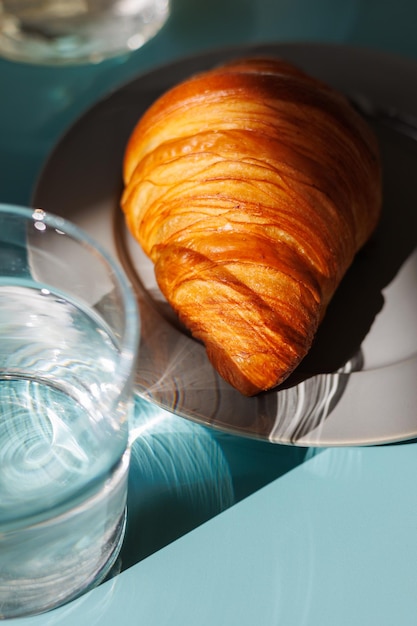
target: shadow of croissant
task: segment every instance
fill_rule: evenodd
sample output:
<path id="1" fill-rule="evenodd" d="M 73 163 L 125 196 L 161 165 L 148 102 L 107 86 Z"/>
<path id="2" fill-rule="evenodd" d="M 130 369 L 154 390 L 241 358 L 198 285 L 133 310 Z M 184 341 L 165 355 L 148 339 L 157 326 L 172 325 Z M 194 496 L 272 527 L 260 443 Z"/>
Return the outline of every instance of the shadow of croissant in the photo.
<path id="1" fill-rule="evenodd" d="M 417 194 L 411 179 L 412 175 L 407 166 L 410 151 L 415 155 L 417 146 L 416 142 L 376 123 L 374 129 L 379 140 L 383 169 L 383 204 L 380 222 L 369 242 L 360 250 L 333 297 L 310 351 L 294 373 L 279 389 L 279 393 L 264 397 L 265 411 L 273 422 L 269 439 L 297 443 L 306 435 L 324 423 L 342 396 L 349 382 L 350 373 L 368 368 L 360 346 L 370 331 L 375 320 L 384 307 L 384 290 L 395 278 L 402 266 L 415 249 L 417 229 Z"/>

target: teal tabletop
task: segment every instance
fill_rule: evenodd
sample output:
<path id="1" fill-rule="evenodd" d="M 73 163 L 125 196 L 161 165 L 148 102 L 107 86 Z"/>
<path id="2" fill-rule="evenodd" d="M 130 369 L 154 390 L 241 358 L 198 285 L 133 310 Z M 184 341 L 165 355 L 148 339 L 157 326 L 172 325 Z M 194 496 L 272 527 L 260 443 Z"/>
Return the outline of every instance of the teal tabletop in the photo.
<path id="1" fill-rule="evenodd" d="M 417 620 L 417 410 L 416 405 L 417 301 L 407 294 L 398 313 L 391 303 L 405 292 L 416 293 L 416 193 L 413 182 L 417 164 L 417 4 L 411 0 L 340 0 L 212 0 L 208 2 L 172 0 L 171 15 L 160 32 L 136 52 L 98 63 L 60 67 L 34 65 L 0 59 L 0 202 L 31 206 L 39 196 L 69 194 L 79 170 L 71 175 L 69 164 L 78 145 L 85 148 L 83 164 L 95 156 L 89 151 L 88 132 L 114 137 L 114 128 L 105 122 L 106 104 L 129 92 L 132 83 L 139 91 L 143 75 L 147 86 L 166 74 L 163 68 L 193 66 L 192 58 L 217 58 L 218 50 L 281 49 L 320 73 L 322 66 L 337 86 L 371 93 L 382 106 L 381 134 L 396 154 L 385 161 L 395 169 L 395 180 L 388 175 L 390 198 L 397 198 L 398 212 L 407 221 L 394 247 L 397 261 L 390 280 L 385 276 L 382 302 L 397 326 L 394 339 L 386 337 L 383 315 L 364 348 L 372 361 L 368 377 L 348 382 L 342 409 L 336 409 L 325 433 L 317 427 L 293 445 L 280 442 L 280 438 L 243 436 L 232 429 L 219 429 L 179 416 L 137 395 L 132 426 L 132 464 L 129 478 L 128 519 L 125 542 L 112 576 L 97 588 L 69 604 L 44 614 L 9 621 L 17 626 L 128 626 L 132 625 L 323 626 L 415 626 Z M 389 343 L 390 363 L 385 363 L 384 340 Z M 394 183 L 400 177 L 398 194 Z"/>

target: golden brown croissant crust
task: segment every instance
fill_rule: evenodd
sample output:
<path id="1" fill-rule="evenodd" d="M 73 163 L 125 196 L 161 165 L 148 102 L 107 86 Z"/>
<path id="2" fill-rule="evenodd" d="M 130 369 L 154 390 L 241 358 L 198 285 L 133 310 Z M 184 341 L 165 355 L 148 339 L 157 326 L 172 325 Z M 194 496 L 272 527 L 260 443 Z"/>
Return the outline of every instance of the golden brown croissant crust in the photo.
<path id="1" fill-rule="evenodd" d="M 307 353 L 330 300 L 358 249 L 365 243 L 377 223 L 381 202 L 380 165 L 376 140 L 366 124 L 341 95 L 286 62 L 276 59 L 255 58 L 238 60 L 193 77 L 165 93 L 145 113 L 132 133 L 125 153 L 124 168 L 125 190 L 121 201 L 129 229 L 155 264 L 155 275 L 161 290 L 194 337 L 204 342 L 210 360 L 221 375 L 244 394 L 251 395 L 278 385 L 291 373 Z"/>

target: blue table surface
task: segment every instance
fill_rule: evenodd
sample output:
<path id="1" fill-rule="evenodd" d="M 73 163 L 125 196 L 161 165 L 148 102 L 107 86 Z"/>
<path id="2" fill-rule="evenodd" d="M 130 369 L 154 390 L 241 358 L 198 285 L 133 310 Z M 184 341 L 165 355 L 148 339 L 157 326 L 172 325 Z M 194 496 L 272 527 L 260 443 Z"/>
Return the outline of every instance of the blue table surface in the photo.
<path id="1" fill-rule="evenodd" d="M 129 525 L 119 564 L 120 572 L 96 589 L 68 605 L 44 615 L 14 620 L 14 624 L 55 626 L 84 625 L 230 625 L 341 626 L 345 625 L 414 626 L 417 622 L 417 444 L 413 441 L 402 444 L 359 448 L 308 449 L 269 444 L 215 432 L 137 401 L 137 411 L 147 416 L 133 448 L 129 493 Z M 262 42 L 318 41 L 367 47 L 416 60 L 417 85 L 417 4 L 411 0 L 343 0 L 212 0 L 203 4 L 192 0 L 172 0 L 172 16 L 159 34 L 136 53 L 94 65 L 59 68 L 31 66 L 0 60 L 0 201 L 27 205 L 45 158 L 71 124 L 98 99 L 139 74 L 171 60 L 220 46 Z"/>

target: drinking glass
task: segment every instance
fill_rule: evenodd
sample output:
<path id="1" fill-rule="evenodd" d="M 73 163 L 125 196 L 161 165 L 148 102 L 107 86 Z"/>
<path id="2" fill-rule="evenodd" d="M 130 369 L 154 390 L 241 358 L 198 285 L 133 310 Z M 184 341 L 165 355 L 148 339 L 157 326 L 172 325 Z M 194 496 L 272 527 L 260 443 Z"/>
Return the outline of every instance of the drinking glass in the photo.
<path id="1" fill-rule="evenodd" d="M 98 62 L 106 58 L 138 49 L 159 31 L 169 16 L 169 0 L 0 0 L 0 54 L 18 61 L 52 64 Z"/>
<path id="2" fill-rule="evenodd" d="M 124 274 L 117 264 L 86 235 L 68 221 L 39 210 L 0 205 L 0 617 L 6 618 L 38 613 L 62 604 L 96 585 L 107 575 L 117 556 L 124 534 L 129 460 L 128 420 L 132 399 L 132 384 L 138 345 L 139 321 L 135 297 Z"/>

